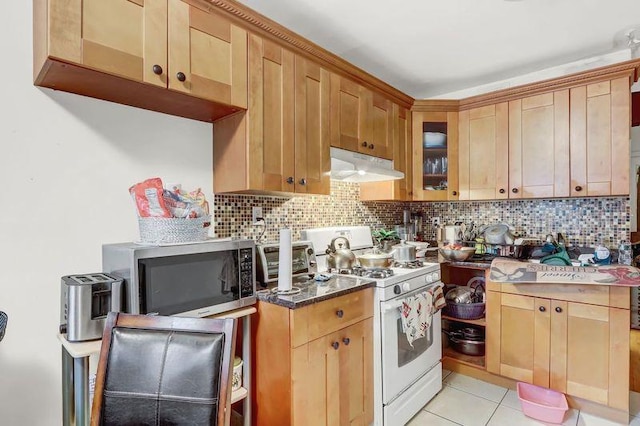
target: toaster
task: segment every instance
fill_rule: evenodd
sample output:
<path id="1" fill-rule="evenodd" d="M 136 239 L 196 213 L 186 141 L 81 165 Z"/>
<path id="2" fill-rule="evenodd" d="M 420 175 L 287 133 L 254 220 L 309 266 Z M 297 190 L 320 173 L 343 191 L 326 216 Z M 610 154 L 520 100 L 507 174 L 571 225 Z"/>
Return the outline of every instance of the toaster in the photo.
<path id="1" fill-rule="evenodd" d="M 123 279 L 104 273 L 91 273 L 63 276 L 61 282 L 60 331 L 67 334 L 67 341 L 74 342 L 101 339 L 107 315 L 111 311 L 121 312 L 123 307 L 122 294 Z"/>

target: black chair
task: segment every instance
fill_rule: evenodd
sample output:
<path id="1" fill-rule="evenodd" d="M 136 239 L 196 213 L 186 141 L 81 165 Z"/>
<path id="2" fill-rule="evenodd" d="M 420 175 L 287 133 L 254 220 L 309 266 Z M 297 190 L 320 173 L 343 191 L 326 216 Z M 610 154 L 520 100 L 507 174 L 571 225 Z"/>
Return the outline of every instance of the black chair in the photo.
<path id="1" fill-rule="evenodd" d="M 91 419 L 92 426 L 123 425 L 230 425 L 230 412 L 232 363 L 236 334 L 236 319 L 207 319 L 133 315 L 111 312 L 108 316 L 104 332 L 97 373 Z"/>

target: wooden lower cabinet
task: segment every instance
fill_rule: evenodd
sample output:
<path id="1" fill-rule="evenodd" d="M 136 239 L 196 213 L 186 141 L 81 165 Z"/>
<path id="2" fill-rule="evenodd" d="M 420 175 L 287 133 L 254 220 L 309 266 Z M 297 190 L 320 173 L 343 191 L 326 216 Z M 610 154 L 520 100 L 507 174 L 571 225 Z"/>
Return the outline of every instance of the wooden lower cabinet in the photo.
<path id="1" fill-rule="evenodd" d="M 373 289 L 366 289 L 293 310 L 270 303 L 258 302 L 258 320 L 252 336 L 255 362 L 254 374 L 253 425 L 370 425 L 373 421 L 373 348 L 372 343 L 373 323 Z"/>
<path id="2" fill-rule="evenodd" d="M 629 410 L 629 335 L 630 319 L 629 288 L 585 285 L 527 284 L 518 285 L 489 283 L 487 295 L 487 371 L 517 380 L 545 387 L 624 411 Z"/>

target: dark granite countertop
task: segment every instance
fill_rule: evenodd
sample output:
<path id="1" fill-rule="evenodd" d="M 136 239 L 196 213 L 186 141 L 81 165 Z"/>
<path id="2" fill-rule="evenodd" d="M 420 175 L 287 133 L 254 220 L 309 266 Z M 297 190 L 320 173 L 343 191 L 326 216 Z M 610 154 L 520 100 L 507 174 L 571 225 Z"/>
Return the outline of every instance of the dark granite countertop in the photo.
<path id="1" fill-rule="evenodd" d="M 298 308 L 332 298 L 371 287 L 375 286 L 375 281 L 364 278 L 359 278 L 335 275 L 329 281 L 321 282 L 313 280 L 294 280 L 293 287 L 298 287 L 302 291 L 294 295 L 278 295 L 271 290 L 277 287 L 277 283 L 265 289 L 257 291 L 257 298 L 259 301 L 271 303 L 291 309 Z"/>

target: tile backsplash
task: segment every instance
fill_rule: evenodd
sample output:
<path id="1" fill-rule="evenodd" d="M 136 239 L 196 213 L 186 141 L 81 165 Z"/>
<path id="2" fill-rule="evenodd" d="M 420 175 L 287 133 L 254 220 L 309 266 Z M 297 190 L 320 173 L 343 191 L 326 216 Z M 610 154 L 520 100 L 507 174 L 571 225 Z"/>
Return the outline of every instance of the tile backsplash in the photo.
<path id="1" fill-rule="evenodd" d="M 329 226 L 350 225 L 368 225 L 374 229 L 391 227 L 402 222 L 402 213 L 404 209 L 423 213 L 426 239 L 435 239 L 435 229 L 430 224 L 430 217 L 439 216 L 442 223 L 473 222 L 475 226 L 492 223 L 506 223 L 515 227 L 516 236 L 544 237 L 548 232 L 563 233 L 572 245 L 591 246 L 602 243 L 610 247 L 617 247 L 619 241 L 630 238 L 630 206 L 628 197 L 497 201 L 445 202 L 359 202 L 359 184 L 331 181 L 331 196 L 299 196 L 288 198 L 269 196 L 256 196 L 215 194 L 212 211 L 215 237 L 257 238 L 264 229 L 263 242 L 277 242 L 279 229 L 286 227 L 291 227 L 294 240 L 299 238 L 301 229 Z M 262 207 L 266 225 L 252 225 L 252 209 L 255 205 Z"/>

